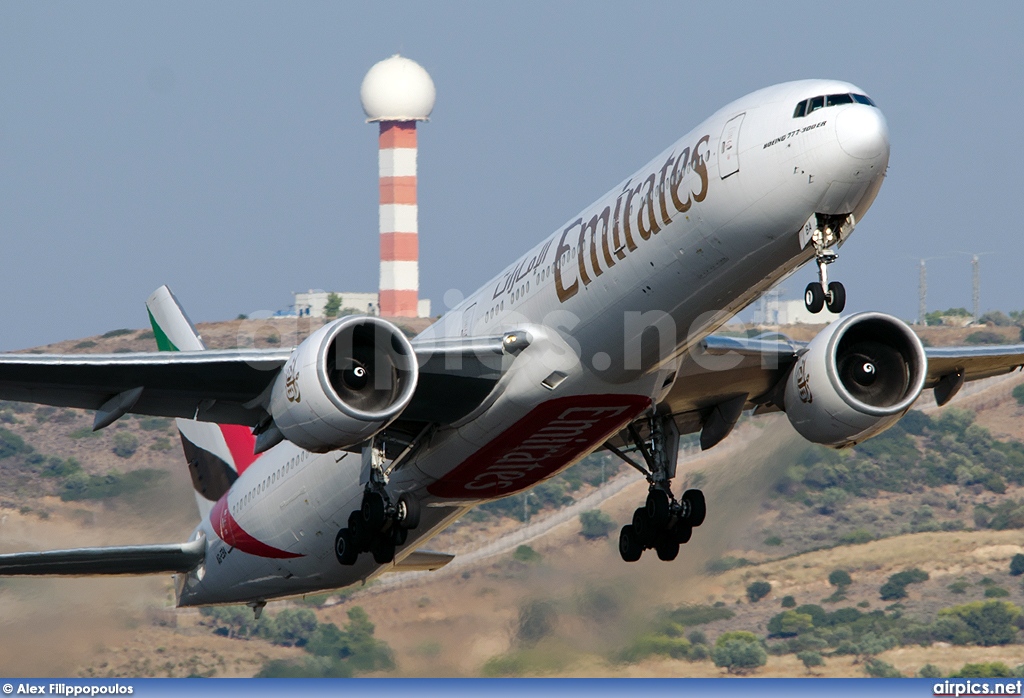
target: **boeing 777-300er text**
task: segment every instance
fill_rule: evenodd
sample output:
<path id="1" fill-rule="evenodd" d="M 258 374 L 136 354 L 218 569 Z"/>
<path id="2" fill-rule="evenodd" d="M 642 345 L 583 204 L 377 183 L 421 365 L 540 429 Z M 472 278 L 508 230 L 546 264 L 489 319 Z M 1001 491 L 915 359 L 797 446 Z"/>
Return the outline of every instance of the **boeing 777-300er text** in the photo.
<path id="1" fill-rule="evenodd" d="M 2 575 L 175 574 L 178 605 L 249 603 L 258 613 L 267 600 L 342 587 L 394 570 L 437 569 L 453 557 L 421 546 L 478 503 L 523 491 L 603 448 L 644 472 L 649 495 L 619 534 L 622 559 L 636 562 L 647 549 L 671 561 L 705 519 L 705 499 L 700 490 L 672 491 L 680 434 L 699 432 L 701 448 L 712 448 L 730 433 L 742 412 L 784 411 L 797 431 L 809 441 L 842 449 L 889 429 L 928 388 L 943 405 L 968 381 L 1006 373 L 1024 365 L 1024 346 L 926 349 L 905 322 L 875 311 L 841 316 L 805 345 L 777 338 L 735 339 L 711 334 L 784 276 L 814 259 L 821 278 L 805 290 L 808 310 L 842 312 L 846 293 L 825 271 L 874 200 L 883 182 L 890 153 L 886 120 L 869 95 L 851 83 L 810 79 L 767 87 L 725 106 L 529 250 L 412 341 L 384 318 L 354 316 L 328 322 L 291 350 L 207 350 L 170 290 L 162 286 L 146 302 L 160 352 L 105 355 L 0 355 L 0 398 L 96 410 L 95 429 L 106 427 L 127 413 L 176 417 L 202 519 L 187 543 L 0 554 Z"/>

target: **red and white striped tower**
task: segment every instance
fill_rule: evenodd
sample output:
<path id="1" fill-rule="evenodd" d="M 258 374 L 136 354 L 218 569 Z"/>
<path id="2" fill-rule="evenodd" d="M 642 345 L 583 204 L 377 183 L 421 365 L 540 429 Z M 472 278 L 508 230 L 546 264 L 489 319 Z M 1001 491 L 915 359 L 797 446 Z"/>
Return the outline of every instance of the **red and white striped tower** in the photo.
<path id="1" fill-rule="evenodd" d="M 428 73 L 414 61 L 395 55 L 373 66 L 364 79 L 361 90 L 362 103 L 369 122 L 379 122 L 379 199 L 380 267 L 379 301 L 380 315 L 396 317 L 418 317 L 418 253 L 417 156 L 416 122 L 427 120 L 435 102 L 435 88 Z"/>

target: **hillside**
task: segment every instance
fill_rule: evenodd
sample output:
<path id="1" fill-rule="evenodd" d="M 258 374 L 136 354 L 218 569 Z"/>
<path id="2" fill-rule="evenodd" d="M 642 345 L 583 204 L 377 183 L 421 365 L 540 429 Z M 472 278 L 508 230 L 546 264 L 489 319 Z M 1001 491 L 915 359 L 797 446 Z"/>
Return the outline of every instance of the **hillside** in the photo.
<path id="1" fill-rule="evenodd" d="M 1015 375 L 910 422 L 874 442 L 876 450 L 836 461 L 797 438 L 782 415 L 745 420 L 725 445 L 683 463 L 680 480 L 702 484 L 712 504 L 708 520 L 672 565 L 647 557 L 633 566 L 619 561 L 612 537 L 586 541 L 575 516 L 550 528 L 543 523 L 559 506 L 600 492 L 606 480 L 619 489 L 598 504 L 619 525 L 643 498 L 645 487 L 634 475 L 598 461 L 576 467 L 526 502 L 533 529 L 522 528 L 523 499 L 503 502 L 464 520 L 430 545 L 463 554 L 441 573 L 389 577 L 363 590 L 311 600 L 316 622 L 346 628 L 352 608 L 363 607 L 394 654 L 396 675 L 722 675 L 710 659 L 674 657 L 686 635 L 699 631 L 711 642 L 725 632 L 747 629 L 763 637 L 786 595 L 798 605 L 903 615 L 932 623 L 938 610 L 976 600 L 1005 600 L 1024 606 L 1020 577 L 1009 577 L 1008 563 L 1024 542 L 1011 502 L 1024 502 L 1013 441 L 1024 439 L 1024 411 L 1009 394 L 1020 379 Z M 0 405 L 0 547 L 1 551 L 182 540 L 194 526 L 194 502 L 171 421 L 129 417 L 93 437 L 90 413 L 10 404 Z M 304 661 L 305 651 L 262 638 L 218 635 L 219 622 L 195 611 L 169 611 L 170 580 L 152 578 L 105 580 L 0 580 L 0 616 L 4 625 L 0 668 L 12 675 L 188 675 L 251 676 L 273 659 Z M 1015 667 L 1024 655 L 1021 646 L 961 647 L 934 640 L 884 649 L 876 658 L 912 675 L 929 662 L 948 674 L 969 661 L 1001 661 Z M 282 346 L 316 328 L 277 320 L 219 323 L 199 326 L 210 346 Z M 135 330 L 52 345 L 35 351 L 153 350 L 147 331 Z M 730 610 L 733 616 L 700 624 L 688 617 L 681 635 L 664 635 L 664 614 L 685 605 Z M 879 588 L 892 574 L 916 567 L 928 572 L 928 580 L 912 584 L 898 608 L 879 598 Z M 768 639 L 776 652 L 756 675 L 802 675 L 808 672 L 781 638 Z M 865 657 L 828 656 L 817 674 L 864 676 Z M 843 600 L 831 604 L 828 574 L 839 567 L 853 577 Z M 478 558 L 469 553 L 503 536 L 509 552 L 525 541 L 527 549 Z M 772 584 L 770 595 L 754 604 L 744 590 L 758 580 Z M 903 478 L 879 479 L 872 467 L 887 457 Z M 845 479 L 829 483 L 814 476 L 841 465 Z M 267 616 L 304 607 L 292 602 L 271 603 Z M 961 330 L 939 330 L 931 343 L 940 344 Z M 820 645 L 823 628 L 800 641 Z M 923 482 L 928 474 L 946 473 L 948 481 Z M 985 596 L 992 586 L 1006 590 L 1006 597 Z M 895 620 L 876 620 L 894 634 Z M 997 452 L 996 467 L 980 467 Z M 537 626 L 523 634 L 524 617 Z M 972 420 L 959 408 L 977 410 Z M 59 642 L 60 656 L 47 650 Z"/>

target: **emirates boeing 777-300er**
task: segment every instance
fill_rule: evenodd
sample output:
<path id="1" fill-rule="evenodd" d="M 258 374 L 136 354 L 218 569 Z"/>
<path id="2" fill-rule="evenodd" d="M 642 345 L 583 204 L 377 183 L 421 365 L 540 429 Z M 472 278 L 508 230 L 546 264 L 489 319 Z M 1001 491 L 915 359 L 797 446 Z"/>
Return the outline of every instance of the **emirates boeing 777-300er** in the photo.
<path id="1" fill-rule="evenodd" d="M 904 321 L 876 311 L 842 315 L 805 345 L 774 336 L 741 340 L 712 333 L 793 270 L 813 260 L 820 274 L 804 296 L 809 311 L 844 311 L 844 285 L 828 279 L 827 270 L 874 200 L 884 180 L 890 152 L 886 119 L 865 90 L 834 80 L 808 80 L 769 86 L 726 105 L 526 252 L 412 341 L 384 318 L 352 316 L 326 323 L 293 349 L 207 350 L 169 288 L 161 287 L 146 302 L 160 352 L 104 355 L 0 355 L 0 398 L 95 410 L 94 429 L 104 428 L 128 413 L 176 417 L 202 520 L 187 543 L 0 554 L 0 575 L 175 574 L 178 605 L 248 603 L 258 612 L 271 599 L 339 588 L 392 571 L 438 569 L 453 557 L 424 547 L 433 536 L 480 503 L 524 491 L 603 448 L 644 473 L 650 492 L 618 536 L 621 558 L 636 562 L 647 549 L 669 562 L 704 521 L 707 504 L 699 489 L 673 490 L 680 434 L 698 433 L 702 449 L 726 439 L 742 413 L 783 411 L 804 439 L 836 448 L 852 446 L 893 426 L 928 388 L 943 405 L 968 381 L 1009 372 L 1024 365 L 1024 346 L 926 349 Z"/>

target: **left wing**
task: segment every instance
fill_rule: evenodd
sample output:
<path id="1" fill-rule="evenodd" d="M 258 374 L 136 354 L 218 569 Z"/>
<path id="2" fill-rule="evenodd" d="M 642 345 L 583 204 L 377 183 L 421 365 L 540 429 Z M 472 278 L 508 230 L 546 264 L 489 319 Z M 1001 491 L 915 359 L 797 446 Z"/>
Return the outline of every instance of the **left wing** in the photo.
<path id="1" fill-rule="evenodd" d="M 0 576 L 91 575 L 133 575 L 189 572 L 201 564 L 206 554 L 206 539 L 202 537 L 190 542 L 181 544 L 106 547 L 19 553 L 0 555 Z"/>

